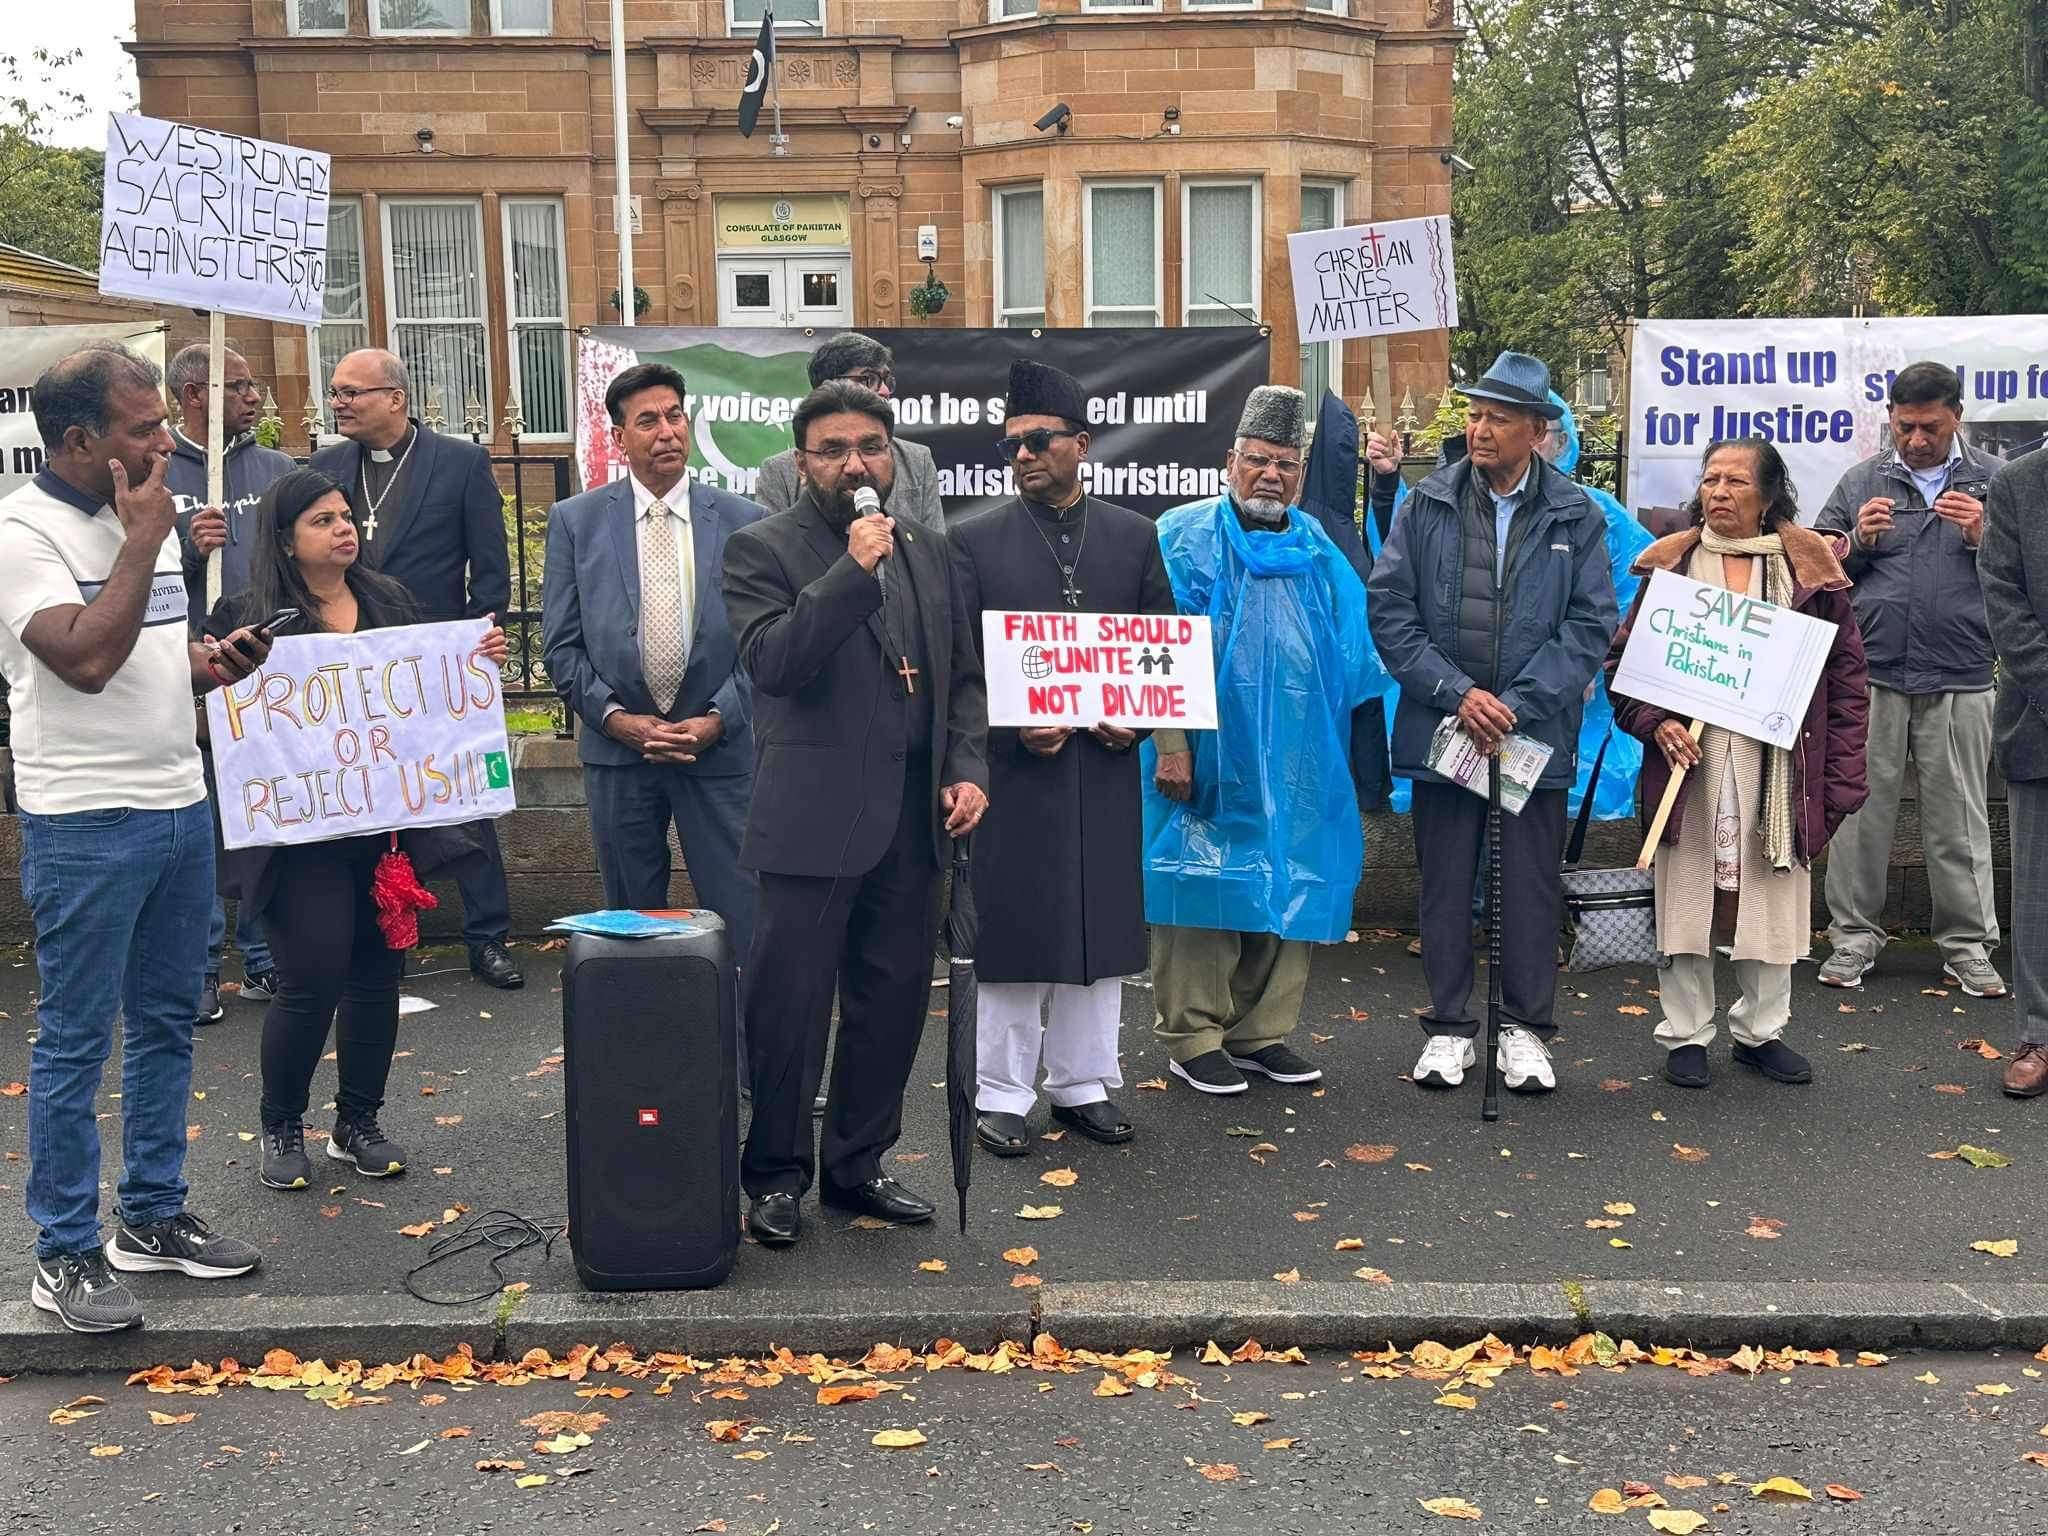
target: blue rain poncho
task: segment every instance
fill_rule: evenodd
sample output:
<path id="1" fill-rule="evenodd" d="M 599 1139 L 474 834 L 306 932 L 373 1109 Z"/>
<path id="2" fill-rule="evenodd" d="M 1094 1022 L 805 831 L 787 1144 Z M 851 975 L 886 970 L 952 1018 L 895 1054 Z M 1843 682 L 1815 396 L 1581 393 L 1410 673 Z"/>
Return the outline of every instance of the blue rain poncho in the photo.
<path id="1" fill-rule="evenodd" d="M 1635 792 L 1642 761 L 1643 743 L 1624 732 L 1612 729 L 1613 715 L 1604 676 L 1598 677 L 1584 708 L 1579 744 L 1577 778 L 1568 798 L 1568 815 L 1577 815 L 1602 743 L 1607 743 L 1592 814 L 1595 820 L 1622 820 L 1636 815 Z M 1654 540 L 1650 532 L 1610 492 L 1582 483 L 1581 488 L 1601 511 L 1605 521 L 1605 542 L 1619 613 L 1628 614 L 1641 579 L 1631 571 L 1636 557 Z M 1550 398 L 1565 410 L 1556 427 L 1563 444 L 1552 465 L 1567 476 L 1574 473 L 1581 458 L 1581 442 L 1571 408 L 1553 391 Z M 1412 795 L 1409 779 L 1395 777 L 1389 808 L 1402 815 L 1411 811 Z M 1390 738 L 1399 686 L 1389 679 L 1384 699 Z M 1366 533 L 1376 559 L 1380 541 L 1375 519 L 1366 517 Z M 1394 516 L 1409 495 L 1405 480 L 1396 488 Z"/>
<path id="2" fill-rule="evenodd" d="M 1180 611 L 1211 618 L 1216 658 L 1218 730 L 1190 732 L 1195 793 L 1185 804 L 1165 799 L 1153 786 L 1158 750 L 1150 739 L 1142 746 L 1147 920 L 1153 923 L 1278 935 L 1287 939 L 1337 943 L 1349 928 L 1364 846 L 1348 758 L 1352 711 L 1387 682 L 1366 625 L 1364 587 L 1350 563 L 1314 521 L 1292 507 L 1285 531 L 1246 533 L 1228 495 L 1172 509 L 1158 523 L 1164 559 Z"/>

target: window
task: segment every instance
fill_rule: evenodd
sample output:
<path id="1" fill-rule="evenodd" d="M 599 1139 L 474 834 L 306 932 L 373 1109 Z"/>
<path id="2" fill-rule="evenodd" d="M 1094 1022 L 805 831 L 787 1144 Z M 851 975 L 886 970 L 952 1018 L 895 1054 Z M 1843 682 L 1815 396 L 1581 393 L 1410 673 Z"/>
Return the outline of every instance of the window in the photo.
<path id="1" fill-rule="evenodd" d="M 1303 346 L 1301 356 L 1301 387 L 1308 396 L 1312 413 L 1316 408 L 1324 390 L 1329 388 L 1342 396 L 1341 342 L 1325 341 Z M 1300 230 L 1307 231 L 1333 228 L 1342 223 L 1343 188 L 1340 184 L 1303 182 L 1301 193 Z"/>
<path id="2" fill-rule="evenodd" d="M 1033 328 L 1045 325 L 1045 250 L 1044 199 L 1042 189 L 1035 187 L 998 191 L 994 198 L 997 253 L 994 321 L 997 327 Z"/>
<path id="3" fill-rule="evenodd" d="M 1085 204 L 1086 324 L 1090 326 L 1160 326 L 1161 260 L 1160 187 L 1158 183 L 1089 184 Z"/>
<path id="4" fill-rule="evenodd" d="M 491 22 L 494 33 L 502 35 L 549 35 L 552 31 L 551 0 L 491 0 Z"/>
<path id="5" fill-rule="evenodd" d="M 1348 16 L 1347 0 L 1306 0 L 1307 8 L 1312 11 L 1320 11 L 1339 16 Z"/>
<path id="6" fill-rule="evenodd" d="M 1613 393 L 1608 360 L 1604 355 L 1582 355 L 1580 359 L 1580 371 L 1578 397 L 1588 414 L 1601 415 L 1612 409 Z"/>
<path id="7" fill-rule="evenodd" d="M 1038 13 L 1038 0 L 992 0 L 991 9 L 991 20 L 996 21 L 1034 16 Z"/>
<path id="8" fill-rule="evenodd" d="M 1181 0 L 1182 8 L 1189 11 L 1202 10 L 1255 10 L 1259 8 L 1260 0 Z"/>
<path id="9" fill-rule="evenodd" d="M 1189 326 L 1223 326 L 1258 323 L 1259 285 L 1259 182 L 1252 181 L 1186 184 L 1183 224 L 1183 323 Z"/>
<path id="10" fill-rule="evenodd" d="M 772 7 L 776 12 L 776 29 L 817 35 L 823 32 L 823 0 L 726 0 L 729 31 L 736 34 L 756 34 L 764 15 Z"/>
<path id="11" fill-rule="evenodd" d="M 371 29 L 374 34 L 431 33 L 465 34 L 469 31 L 470 13 L 469 0 L 368 0 Z"/>
<path id="12" fill-rule="evenodd" d="M 345 35 L 348 29 L 347 0 L 288 0 L 286 15 L 289 31 L 295 35 Z"/>
<path id="13" fill-rule="evenodd" d="M 334 199 L 330 204 L 328 220 L 327 268 L 322 320 L 318 326 L 308 328 L 308 351 L 311 392 L 314 403 L 324 411 L 325 389 L 339 360 L 349 352 L 369 346 L 362 229 L 362 205 L 356 200 Z"/>
<path id="14" fill-rule="evenodd" d="M 1129 11 L 1151 12 L 1161 10 L 1160 0 L 1083 0 L 1082 7 L 1083 12 L 1106 12 Z"/>
<path id="15" fill-rule="evenodd" d="M 412 374 L 415 412 L 424 415 L 437 407 L 445 425 L 459 431 L 472 400 L 488 413 L 491 399 L 486 338 L 486 296 L 480 204 L 470 200 L 393 200 L 383 204 L 384 252 L 390 345 Z"/>
<path id="16" fill-rule="evenodd" d="M 564 219 L 562 203 L 552 200 L 507 198 L 504 202 L 505 268 L 509 291 L 510 347 L 513 377 L 527 436 L 567 436 L 570 429 Z"/>

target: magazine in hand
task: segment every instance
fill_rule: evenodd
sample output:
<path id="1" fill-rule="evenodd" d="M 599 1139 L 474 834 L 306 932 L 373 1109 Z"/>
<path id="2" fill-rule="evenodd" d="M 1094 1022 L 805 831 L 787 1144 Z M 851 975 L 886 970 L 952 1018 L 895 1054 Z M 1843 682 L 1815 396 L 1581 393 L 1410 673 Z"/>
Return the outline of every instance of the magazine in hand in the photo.
<path id="1" fill-rule="evenodd" d="M 1425 763 L 1429 769 L 1483 798 L 1489 797 L 1488 757 L 1462 728 L 1456 715 L 1448 715 L 1438 724 Z M 1517 733 L 1506 736 L 1499 751 L 1502 809 L 1519 816 L 1553 754 L 1550 746 Z"/>

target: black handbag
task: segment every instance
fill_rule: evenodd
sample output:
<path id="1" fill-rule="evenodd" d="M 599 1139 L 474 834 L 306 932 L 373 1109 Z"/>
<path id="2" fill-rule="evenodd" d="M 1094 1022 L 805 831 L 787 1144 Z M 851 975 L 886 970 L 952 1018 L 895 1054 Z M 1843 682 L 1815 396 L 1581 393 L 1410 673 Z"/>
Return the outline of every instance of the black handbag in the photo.
<path id="1" fill-rule="evenodd" d="M 1568 933 L 1566 971 L 1589 972 L 1621 964 L 1657 965 L 1660 959 L 1656 929 L 1653 870 L 1641 868 L 1579 870 L 1602 764 L 1613 728 L 1599 749 L 1564 857 L 1562 880 Z"/>

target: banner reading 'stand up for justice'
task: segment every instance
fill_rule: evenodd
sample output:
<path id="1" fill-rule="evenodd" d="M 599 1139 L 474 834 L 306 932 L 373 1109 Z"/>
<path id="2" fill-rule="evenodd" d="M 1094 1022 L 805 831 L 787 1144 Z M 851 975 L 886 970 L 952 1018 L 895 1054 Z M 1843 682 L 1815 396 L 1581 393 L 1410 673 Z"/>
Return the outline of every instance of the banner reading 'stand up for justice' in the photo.
<path id="1" fill-rule="evenodd" d="M 1054 612 L 987 611 L 982 615 L 984 668 L 990 724 L 999 727 L 1061 726 L 1083 730 L 1105 723 L 1127 729 L 1215 729 L 1217 721 L 1211 627 L 1208 617 Z"/>
<path id="2" fill-rule="evenodd" d="M 217 805 L 227 847 L 310 843 L 346 836 L 496 818 L 515 809 L 499 670 L 478 648 L 489 625 L 480 619 L 335 635 L 281 636 L 258 674 L 207 695 L 208 725 L 218 784 Z"/>
<path id="3" fill-rule="evenodd" d="M 1139 330 L 889 329 L 866 332 L 894 350 L 899 435 L 931 450 L 948 521 L 1014 498 L 1014 479 L 999 453 L 1009 364 L 1020 357 L 1062 368 L 1079 379 L 1089 399 L 1090 450 L 1081 475 L 1090 493 L 1155 517 L 1173 506 L 1222 494 L 1225 459 L 1250 389 L 1269 381 L 1269 340 L 1256 326 Z M 612 440 L 602 397 L 610 381 L 637 361 L 661 361 L 680 369 L 687 381 L 692 432 L 689 479 L 751 497 L 762 462 L 791 446 L 790 417 L 808 389 L 809 354 L 837 332 L 727 328 L 600 327 L 578 344 L 576 450 L 584 485 L 601 485 L 627 472 Z"/>

